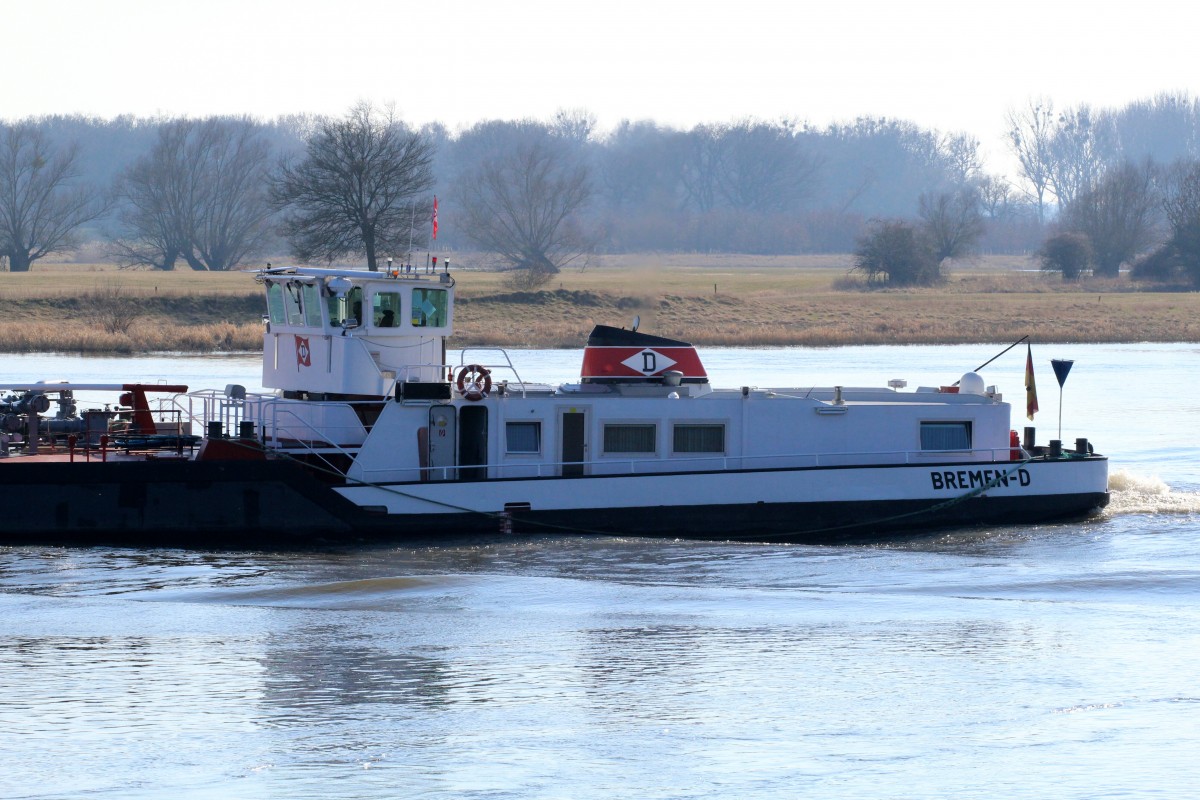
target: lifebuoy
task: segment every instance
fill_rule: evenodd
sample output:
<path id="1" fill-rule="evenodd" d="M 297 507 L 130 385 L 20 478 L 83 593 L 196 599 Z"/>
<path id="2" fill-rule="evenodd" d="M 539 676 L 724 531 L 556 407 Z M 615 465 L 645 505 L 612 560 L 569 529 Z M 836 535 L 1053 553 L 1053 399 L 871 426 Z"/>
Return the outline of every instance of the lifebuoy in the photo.
<path id="1" fill-rule="evenodd" d="M 492 385 L 489 371 L 480 365 L 473 364 L 463 367 L 459 372 L 457 378 L 457 388 L 461 395 L 468 401 L 478 401 L 484 399 L 490 392 Z"/>

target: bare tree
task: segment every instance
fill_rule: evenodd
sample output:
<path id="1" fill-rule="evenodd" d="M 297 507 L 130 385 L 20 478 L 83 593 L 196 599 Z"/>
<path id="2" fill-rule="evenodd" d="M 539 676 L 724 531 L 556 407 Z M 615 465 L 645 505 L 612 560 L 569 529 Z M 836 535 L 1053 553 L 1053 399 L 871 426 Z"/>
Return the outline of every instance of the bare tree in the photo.
<path id="1" fill-rule="evenodd" d="M 266 223 L 271 211 L 265 191 L 270 150 L 256 124 L 246 120 L 212 118 L 203 121 L 179 120 L 162 125 L 155 146 L 125 172 L 120 191 L 124 204 L 119 217 L 123 235 L 113 241 L 113 249 L 126 265 L 171 270 L 181 257 L 194 269 L 220 271 L 235 268 L 243 259 L 257 251 L 268 234 Z"/>
<path id="2" fill-rule="evenodd" d="M 680 180 L 684 190 L 685 204 L 700 212 L 709 212 L 717 206 L 720 178 L 726 157 L 725 142 L 719 126 L 709 125 L 697 125 L 691 131 L 676 133 L 683 156 L 681 165 Z"/>
<path id="3" fill-rule="evenodd" d="M 28 122 L 0 127 L 0 256 L 7 256 L 10 272 L 27 272 L 35 261 L 53 253 L 69 249 L 75 245 L 73 235 L 79 227 L 100 217 L 107 211 L 109 203 L 96 189 L 78 184 L 78 148 L 73 145 L 57 149 L 43 130 Z"/>
<path id="4" fill-rule="evenodd" d="M 1020 164 L 1022 177 L 1027 182 L 1026 192 L 1035 203 L 1039 223 L 1044 222 L 1047 193 L 1051 191 L 1053 163 L 1052 142 L 1056 126 L 1053 102 L 1044 98 L 1030 100 L 1026 108 L 1010 110 L 1007 115 L 1008 135 L 1010 145 Z"/>
<path id="5" fill-rule="evenodd" d="M 152 150 L 129 167 L 118 182 L 118 194 L 121 205 L 117 214 L 120 231 L 110 242 L 111 252 L 123 266 L 146 267 L 163 270 L 173 270 L 188 246 L 178 210 L 185 198 L 181 178 L 184 171 L 182 153 L 186 139 L 186 128 L 178 123 L 160 126 L 158 140 Z"/>
<path id="6" fill-rule="evenodd" d="M 593 238 L 585 232 L 579 214 L 591 196 L 588 170 L 578 154 L 541 126 L 524 125 L 507 132 L 502 141 L 493 141 L 489 152 L 478 165 L 459 176 L 454 192 L 463 215 L 467 235 L 484 249 L 497 255 L 511 268 L 523 271 L 527 285 L 536 285 L 591 251 Z"/>
<path id="7" fill-rule="evenodd" d="M 611 209 L 631 208 L 643 216 L 649 211 L 660 213 L 676 211 L 680 203 L 680 186 L 681 160 L 680 151 L 672 146 L 673 132 L 660 128 L 656 123 L 649 121 L 632 122 L 625 120 L 606 138 L 598 154 L 598 180 L 605 205 Z"/>
<path id="8" fill-rule="evenodd" d="M 1182 161 L 1176 163 L 1166 175 L 1163 208 L 1171 231 L 1167 241 L 1150 255 L 1134 266 L 1133 273 L 1134 278 L 1174 279 L 1182 275 L 1190 279 L 1194 286 L 1200 287 L 1200 161 Z"/>
<path id="9" fill-rule="evenodd" d="M 721 128 L 722 156 L 718 164 L 717 187 L 721 195 L 732 208 L 762 212 L 791 210 L 812 191 L 819 161 L 802 150 L 791 125 L 776 125 L 747 119 Z"/>
<path id="10" fill-rule="evenodd" d="M 405 253 L 410 242 L 423 243 L 424 233 L 413 229 L 414 219 L 427 220 L 431 212 L 430 203 L 423 197 L 433 185 L 432 162 L 433 146 L 426 138 L 406 127 L 391 111 L 377 112 L 371 104 L 359 103 L 342 119 L 321 118 L 306 143 L 305 155 L 298 163 L 284 162 L 270 191 L 276 206 L 287 211 L 282 226 L 295 255 L 303 261 L 330 261 L 351 253 L 365 254 L 369 270 L 377 270 L 379 252 Z"/>
<path id="11" fill-rule="evenodd" d="M 267 194 L 270 149 L 255 125 L 248 120 L 229 120 L 209 119 L 196 127 L 189 149 L 195 187 L 193 212 L 188 219 L 188 240 L 196 257 L 207 269 L 216 271 L 233 269 L 245 258 L 259 251 L 269 232 L 266 223 L 272 213 Z"/>
<path id="12" fill-rule="evenodd" d="M 948 170 L 951 183 L 956 186 L 964 186 L 981 180 L 983 168 L 979 152 L 980 142 L 975 136 L 960 134 L 943 134 L 938 144 L 938 160 Z"/>
<path id="13" fill-rule="evenodd" d="M 555 113 L 551 130 L 556 135 L 581 145 L 589 141 L 593 136 L 596 130 L 597 120 L 594 114 L 582 108 L 561 108 Z"/>
<path id="14" fill-rule="evenodd" d="M 1011 184 L 1005 178 L 988 175 L 983 175 L 976 183 L 980 207 L 987 218 L 993 220 L 1001 219 L 1010 215 L 1013 211 L 1012 192 Z"/>
<path id="15" fill-rule="evenodd" d="M 1092 190 L 1099 182 L 1111 153 L 1113 138 L 1111 120 L 1105 115 L 1099 114 L 1086 104 L 1063 110 L 1056 119 L 1050 143 L 1050 159 L 1049 180 L 1051 188 L 1061 207 L 1070 205 L 1082 194 Z"/>
<path id="16" fill-rule="evenodd" d="M 971 189 L 965 189 L 952 193 L 924 194 L 920 195 L 918 215 L 922 221 L 922 232 L 934 257 L 939 263 L 950 258 L 959 258 L 969 253 L 984 233 L 984 223 L 978 193 Z"/>
<path id="17" fill-rule="evenodd" d="M 1083 194 L 1063 211 L 1062 229 L 1082 233 L 1088 237 L 1093 252 L 1094 274 L 1107 277 L 1117 277 L 1122 264 L 1130 261 L 1153 242 L 1160 204 L 1155 179 L 1155 171 L 1150 161 L 1140 166 L 1127 163 L 1109 170 L 1095 188 Z"/>
<path id="18" fill-rule="evenodd" d="M 1152 98 L 1132 102 L 1123 108 L 1109 113 L 1116 142 L 1124 159 L 1138 162 L 1149 157 L 1162 164 L 1191 160 L 1200 157 L 1200 100 L 1184 92 L 1158 94 Z"/>

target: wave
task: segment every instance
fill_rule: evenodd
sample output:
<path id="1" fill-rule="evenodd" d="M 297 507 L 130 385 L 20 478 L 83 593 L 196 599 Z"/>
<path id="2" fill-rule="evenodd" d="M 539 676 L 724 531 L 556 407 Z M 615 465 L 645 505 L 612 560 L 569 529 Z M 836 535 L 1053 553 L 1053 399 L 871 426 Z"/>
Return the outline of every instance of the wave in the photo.
<path id="1" fill-rule="evenodd" d="M 1109 516 L 1133 514 L 1200 514 L 1200 492 L 1174 492 L 1168 484 L 1156 476 L 1138 474 L 1122 469 L 1109 475 L 1110 502 L 1105 512 Z"/>
<path id="2" fill-rule="evenodd" d="M 329 608 L 370 606 L 374 604 L 391 602 L 400 596 L 412 597 L 450 593 L 469 583 L 473 579 L 469 576 L 449 575 L 384 577 L 308 584 L 210 590 L 154 591 L 151 598 L 157 601 L 204 603 L 208 602 L 230 605 L 276 606 L 308 608 Z"/>

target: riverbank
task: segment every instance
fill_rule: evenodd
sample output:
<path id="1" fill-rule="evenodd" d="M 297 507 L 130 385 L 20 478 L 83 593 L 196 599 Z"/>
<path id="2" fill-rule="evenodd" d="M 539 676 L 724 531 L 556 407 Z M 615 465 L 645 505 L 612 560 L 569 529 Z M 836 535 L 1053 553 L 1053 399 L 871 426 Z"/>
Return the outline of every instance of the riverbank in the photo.
<path id="1" fill-rule="evenodd" d="M 594 324 L 629 325 L 637 315 L 644 331 L 710 346 L 830 346 L 871 344 L 944 344 L 1010 341 L 1025 335 L 1038 342 L 1200 342 L 1200 293 L 1149 288 L 1127 281 L 1086 280 L 1074 285 L 1032 270 L 1023 258 L 988 258 L 955 265 L 944 285 L 927 289 L 863 290 L 848 282 L 849 257 L 623 256 L 584 271 L 568 270 L 538 292 L 520 292 L 507 287 L 502 273 L 456 269 L 459 297 L 453 346 L 483 345 L 536 348 L 579 347 Z M 0 301 L 7 310 L 0 325 L 0 351 L 106 353 L 255 351 L 261 348 L 263 301 L 249 275 L 233 273 L 160 273 L 121 271 L 97 265 L 52 265 L 29 274 L 0 274 Z"/>

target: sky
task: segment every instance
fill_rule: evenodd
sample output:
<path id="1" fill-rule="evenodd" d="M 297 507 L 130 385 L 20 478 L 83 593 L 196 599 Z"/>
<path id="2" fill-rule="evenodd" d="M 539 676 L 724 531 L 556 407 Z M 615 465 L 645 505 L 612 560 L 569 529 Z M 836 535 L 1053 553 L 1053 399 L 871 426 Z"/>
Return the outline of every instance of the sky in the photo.
<path id="1" fill-rule="evenodd" d="M 1162 0 L 1127 2 L 876 0 L 726 0 L 560 0 L 319 0 L 0 0 L 0 58 L 0 120 L 71 112 L 97 116 L 250 114 L 264 119 L 291 113 L 341 114 L 357 101 L 391 104 L 412 125 L 440 121 L 453 131 L 484 119 L 551 118 L 557 109 L 587 109 L 604 130 L 625 119 L 649 119 L 675 127 L 745 118 L 801 120 L 820 126 L 870 115 L 910 120 L 921 127 L 975 135 L 989 159 L 1004 155 L 1005 112 L 1045 96 L 1061 106 L 1117 107 L 1164 92 L 1200 93 L 1200 59 L 1195 58 L 1195 35 L 1200 9 Z"/>

